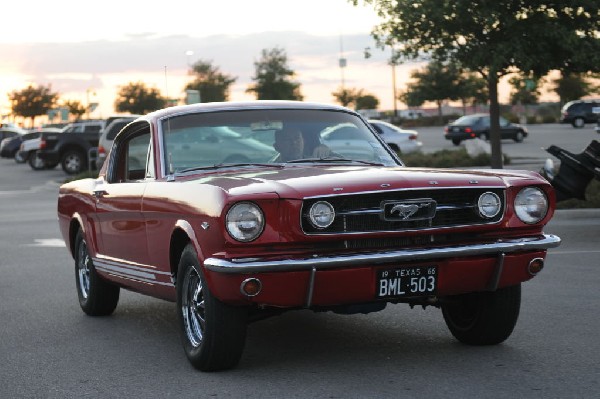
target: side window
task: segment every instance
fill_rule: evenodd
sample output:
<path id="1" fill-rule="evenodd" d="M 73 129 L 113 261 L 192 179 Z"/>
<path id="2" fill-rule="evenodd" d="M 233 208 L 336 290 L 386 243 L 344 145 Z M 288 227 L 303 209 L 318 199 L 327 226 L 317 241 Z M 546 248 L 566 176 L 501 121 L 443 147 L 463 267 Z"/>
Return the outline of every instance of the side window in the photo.
<path id="1" fill-rule="evenodd" d="M 146 174 L 146 163 L 150 138 L 149 132 L 135 137 L 128 141 L 127 150 L 127 171 L 126 180 L 130 181 L 141 180 L 145 178 Z"/>
<path id="2" fill-rule="evenodd" d="M 83 131 L 85 133 L 89 133 L 100 132 L 100 131 L 102 127 L 101 125 L 86 125 L 88 126 L 84 126 Z"/>
<path id="3" fill-rule="evenodd" d="M 154 165 L 152 161 L 147 165 L 151 139 L 150 127 L 144 122 L 134 126 L 119 137 L 119 141 L 114 143 L 114 149 L 111 153 L 107 175 L 107 180 L 111 183 L 132 182 L 144 180 L 147 177 L 154 177 Z"/>

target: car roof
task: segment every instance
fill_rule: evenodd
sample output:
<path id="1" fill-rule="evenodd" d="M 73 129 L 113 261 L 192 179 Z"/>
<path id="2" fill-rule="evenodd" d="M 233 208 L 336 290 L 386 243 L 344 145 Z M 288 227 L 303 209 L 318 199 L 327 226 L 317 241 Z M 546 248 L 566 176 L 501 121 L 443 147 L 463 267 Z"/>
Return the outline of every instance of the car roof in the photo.
<path id="1" fill-rule="evenodd" d="M 237 110 L 283 109 L 325 110 L 338 111 L 344 111 L 356 114 L 356 112 L 341 106 L 328 104 L 297 101 L 271 100 L 258 100 L 254 101 L 226 102 L 201 103 L 177 106 L 162 109 L 145 115 L 142 119 L 157 119 L 173 115 L 200 112 L 230 111 Z"/>

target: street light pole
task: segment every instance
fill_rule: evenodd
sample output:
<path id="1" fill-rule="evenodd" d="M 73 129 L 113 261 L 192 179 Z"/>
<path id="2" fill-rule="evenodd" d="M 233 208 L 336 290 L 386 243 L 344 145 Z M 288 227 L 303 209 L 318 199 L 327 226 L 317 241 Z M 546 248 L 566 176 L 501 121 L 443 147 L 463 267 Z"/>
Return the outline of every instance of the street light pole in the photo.
<path id="1" fill-rule="evenodd" d="M 396 62 L 394 56 L 394 50 L 392 47 L 392 56 L 391 60 L 392 72 L 393 97 L 394 118 L 397 118 L 398 114 L 397 109 L 397 102 L 396 81 Z"/>

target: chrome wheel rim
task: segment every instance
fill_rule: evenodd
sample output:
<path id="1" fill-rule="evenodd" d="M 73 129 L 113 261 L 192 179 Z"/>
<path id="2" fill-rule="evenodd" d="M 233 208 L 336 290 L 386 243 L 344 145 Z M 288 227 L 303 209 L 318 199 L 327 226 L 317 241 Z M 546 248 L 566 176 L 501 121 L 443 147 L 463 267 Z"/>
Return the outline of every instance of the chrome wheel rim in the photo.
<path id="1" fill-rule="evenodd" d="M 65 165 L 66 169 L 72 172 L 76 172 L 80 170 L 81 164 L 80 158 L 76 155 L 69 155 L 66 159 Z"/>
<path id="2" fill-rule="evenodd" d="M 190 266 L 183 281 L 182 306 L 181 310 L 183 315 L 184 326 L 185 332 L 190 343 L 195 348 L 201 345 L 205 329 L 205 305 L 202 282 L 199 274 L 194 266 Z"/>
<path id="3" fill-rule="evenodd" d="M 79 289 L 81 294 L 84 299 L 87 299 L 89 295 L 90 283 L 90 266 L 91 260 L 87 251 L 87 246 L 85 241 L 83 241 L 79 247 L 78 262 L 77 264 L 78 274 Z"/>

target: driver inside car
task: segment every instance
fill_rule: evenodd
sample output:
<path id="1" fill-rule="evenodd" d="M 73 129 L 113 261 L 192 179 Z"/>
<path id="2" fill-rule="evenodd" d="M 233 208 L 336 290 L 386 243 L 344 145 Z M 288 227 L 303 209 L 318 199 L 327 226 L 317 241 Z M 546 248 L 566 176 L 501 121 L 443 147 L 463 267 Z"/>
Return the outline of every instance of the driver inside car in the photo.
<path id="1" fill-rule="evenodd" d="M 324 158 L 332 155 L 332 151 L 326 146 L 322 144 L 317 145 L 311 152 L 306 146 L 302 132 L 296 128 L 287 128 L 275 131 L 275 140 L 273 147 L 280 153 L 270 162 L 287 162 L 293 160 L 308 158 Z"/>

